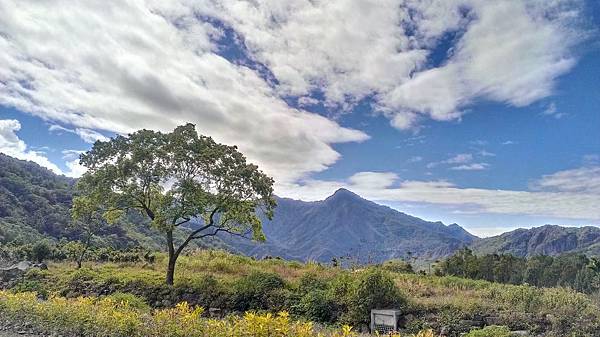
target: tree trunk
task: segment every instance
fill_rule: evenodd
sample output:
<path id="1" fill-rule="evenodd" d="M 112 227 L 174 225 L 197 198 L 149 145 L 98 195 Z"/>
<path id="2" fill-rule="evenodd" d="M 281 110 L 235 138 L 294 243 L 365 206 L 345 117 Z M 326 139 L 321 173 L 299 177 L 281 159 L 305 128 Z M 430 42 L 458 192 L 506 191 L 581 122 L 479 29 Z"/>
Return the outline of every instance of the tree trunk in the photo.
<path id="1" fill-rule="evenodd" d="M 77 269 L 80 269 L 82 266 L 82 261 L 89 247 L 91 240 L 92 235 L 93 234 L 89 233 L 85 243 L 84 248 L 79 257 L 77 260 Z"/>
<path id="2" fill-rule="evenodd" d="M 174 276 L 176 261 L 176 257 L 174 256 L 169 255 L 168 265 L 167 268 L 166 281 L 167 285 L 173 285 L 174 283 Z"/>
<path id="3" fill-rule="evenodd" d="M 174 248 L 173 235 L 172 229 L 166 232 L 167 239 L 168 257 L 168 261 L 166 277 L 166 285 L 174 285 L 174 275 L 177 256 Z"/>

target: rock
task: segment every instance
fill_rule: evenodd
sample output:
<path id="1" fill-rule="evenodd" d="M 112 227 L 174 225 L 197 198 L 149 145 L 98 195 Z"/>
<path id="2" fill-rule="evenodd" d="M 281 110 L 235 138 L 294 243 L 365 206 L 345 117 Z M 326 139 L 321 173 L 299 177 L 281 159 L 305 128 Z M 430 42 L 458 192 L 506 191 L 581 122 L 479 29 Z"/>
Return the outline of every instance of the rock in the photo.
<path id="1" fill-rule="evenodd" d="M 220 308 L 210 308 L 209 307 L 208 312 L 209 317 L 213 318 L 217 318 L 221 317 L 222 311 Z"/>
<path id="2" fill-rule="evenodd" d="M 496 316 L 489 316 L 484 318 L 485 325 L 502 325 L 502 320 L 500 317 Z"/>
<path id="3" fill-rule="evenodd" d="M 529 332 L 530 331 L 522 330 L 519 330 L 515 331 L 511 331 L 511 335 L 514 336 L 519 336 L 526 337 L 531 336 Z"/>
<path id="4" fill-rule="evenodd" d="M 482 327 L 484 324 L 485 323 L 481 320 L 460 320 L 460 325 L 467 327 Z"/>

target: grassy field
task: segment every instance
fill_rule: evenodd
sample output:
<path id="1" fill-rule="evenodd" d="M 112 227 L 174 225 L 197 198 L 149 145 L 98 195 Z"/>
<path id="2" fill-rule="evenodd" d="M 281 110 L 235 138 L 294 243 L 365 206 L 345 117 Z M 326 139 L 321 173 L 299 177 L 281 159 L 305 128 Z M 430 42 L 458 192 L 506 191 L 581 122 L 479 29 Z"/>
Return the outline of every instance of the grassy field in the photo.
<path id="1" fill-rule="evenodd" d="M 158 256 L 155 264 L 100 264 L 86 263 L 82 269 L 76 270 L 73 265 L 65 263 L 50 263 L 47 271 L 32 270 L 13 288 L 13 292 L 36 291 L 45 298 L 90 296 L 94 298 L 108 296 L 135 296 L 136 301 L 155 310 L 166 310 L 184 301 L 191 305 L 204 307 L 207 313 L 217 316 L 240 315 L 247 310 L 261 312 L 288 312 L 292 320 L 309 320 L 319 322 L 326 326 L 353 325 L 355 330 L 363 330 L 369 319 L 364 317 L 366 311 L 360 292 L 368 276 L 379 270 L 388 275 L 399 292 L 395 304 L 403 310 L 402 327 L 407 334 L 429 329 L 447 332 L 450 336 L 466 332 L 478 326 L 493 325 L 507 326 L 511 330 L 526 330 L 547 336 L 600 336 L 600 309 L 592 297 L 562 288 L 540 288 L 508 285 L 450 277 L 442 277 L 394 272 L 391 268 L 378 267 L 350 270 L 311 263 L 306 264 L 273 259 L 260 261 L 219 251 L 203 250 L 181 257 L 177 269 L 175 287 L 164 286 L 164 256 Z"/>

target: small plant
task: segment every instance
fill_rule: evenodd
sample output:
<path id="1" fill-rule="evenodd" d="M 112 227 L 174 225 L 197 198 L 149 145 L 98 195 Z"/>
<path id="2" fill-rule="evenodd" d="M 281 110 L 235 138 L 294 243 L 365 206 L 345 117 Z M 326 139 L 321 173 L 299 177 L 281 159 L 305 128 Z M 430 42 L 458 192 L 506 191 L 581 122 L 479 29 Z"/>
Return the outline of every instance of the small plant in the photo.
<path id="1" fill-rule="evenodd" d="M 475 329 L 470 331 L 465 337 L 510 337 L 511 333 L 509 328 L 505 326 L 488 326 L 481 329 Z"/>

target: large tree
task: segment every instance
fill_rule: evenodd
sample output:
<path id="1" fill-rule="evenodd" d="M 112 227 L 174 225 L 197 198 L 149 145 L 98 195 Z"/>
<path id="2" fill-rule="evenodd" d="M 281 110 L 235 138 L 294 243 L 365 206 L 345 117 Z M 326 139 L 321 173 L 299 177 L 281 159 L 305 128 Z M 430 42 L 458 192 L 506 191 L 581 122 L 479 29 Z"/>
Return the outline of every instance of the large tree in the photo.
<path id="1" fill-rule="evenodd" d="M 268 219 L 272 218 L 275 202 L 273 196 L 273 180 L 252 164 L 247 163 L 245 157 L 233 146 L 219 144 L 209 137 L 198 135 L 193 124 L 177 127 L 172 133 L 164 133 L 148 130 L 141 130 L 126 136 L 118 136 L 106 142 L 97 141 L 91 150 L 83 154 L 80 161 L 88 170 L 79 181 L 77 187 L 81 198 L 102 212 L 105 219 L 113 223 L 129 212 L 138 212 L 149 219 L 152 226 L 165 234 L 168 257 L 166 283 L 173 285 L 176 260 L 190 242 L 223 232 L 238 235 L 251 234 L 254 240 L 264 240 L 261 221 L 256 212 L 262 211 Z M 193 230 L 187 230 L 183 240 L 174 240 L 174 233 L 181 225 L 194 223 Z"/>

